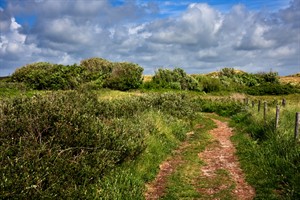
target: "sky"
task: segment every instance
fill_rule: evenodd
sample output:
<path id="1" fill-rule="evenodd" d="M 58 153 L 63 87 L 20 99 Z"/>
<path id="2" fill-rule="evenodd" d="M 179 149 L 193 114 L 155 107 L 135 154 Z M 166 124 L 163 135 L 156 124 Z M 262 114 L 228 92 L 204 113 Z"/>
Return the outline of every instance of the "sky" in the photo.
<path id="1" fill-rule="evenodd" d="M 220 70 L 225 67 L 231 67 L 252 73 L 275 71 L 282 75 L 287 75 L 300 72 L 300 0 L 184 0 L 180 1 L 148 0 L 0 0 L 0 76 L 11 75 L 16 69 L 33 62 L 46 62 L 64 64 L 79 64 L 81 60 L 93 57 L 99 57 L 117 62 L 124 61 L 137 63 L 144 68 L 144 74 L 153 74 L 159 68 L 171 68 L 178 67 L 182 68 L 188 73 L 207 73 Z"/>

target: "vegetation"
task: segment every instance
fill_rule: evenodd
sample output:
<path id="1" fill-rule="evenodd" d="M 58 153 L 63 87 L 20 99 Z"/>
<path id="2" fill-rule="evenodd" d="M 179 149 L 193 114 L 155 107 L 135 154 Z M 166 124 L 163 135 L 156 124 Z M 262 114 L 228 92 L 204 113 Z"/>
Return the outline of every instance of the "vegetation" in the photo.
<path id="1" fill-rule="evenodd" d="M 104 100 L 98 100 L 96 96 L 91 93 L 72 92 L 57 92 L 46 95 L 29 97 L 18 97 L 11 100 L 4 100 L 1 105 L 0 114 L 0 133 L 1 137 L 0 148 L 1 180 L 5 180 L 0 183 L 2 199 L 11 198 L 25 199 L 29 197 L 34 198 L 69 198 L 84 197 L 92 199 L 104 195 L 98 189 L 105 186 L 101 185 L 103 176 L 117 166 L 127 161 L 134 160 L 146 149 L 152 150 L 145 155 L 154 160 L 161 161 L 164 157 L 177 143 L 185 138 L 185 132 L 189 124 L 187 120 L 193 120 L 193 114 L 185 96 L 169 94 L 108 101 Z M 162 131 L 158 130 L 157 124 L 162 120 L 172 121 L 170 130 Z M 164 151 L 153 155 L 151 151 L 156 151 L 157 144 Z M 147 167 L 153 170 L 160 164 L 156 162 Z M 150 179 L 144 176 L 139 178 L 145 182 Z M 138 195 L 143 191 L 143 186 L 140 186 Z M 149 121 L 153 116 L 158 120 Z"/>
<path id="2" fill-rule="evenodd" d="M 238 134 L 234 137 L 238 150 L 238 154 L 249 181 L 255 188 L 259 199 L 300 199 L 299 187 L 300 177 L 300 151 L 298 143 L 293 139 L 294 112 L 299 110 L 299 92 L 299 85 L 280 83 L 278 74 L 274 72 L 251 74 L 224 67 L 220 72 L 209 75 L 188 75 L 181 69 L 159 69 L 151 79 L 143 83 L 143 68 L 136 64 L 112 62 L 99 58 L 91 58 L 81 61 L 80 65 L 61 65 L 42 62 L 27 65 L 17 70 L 12 76 L 0 80 L 0 166 L 0 199 L 47 199 L 51 198 L 118 199 L 143 199 L 146 183 L 154 179 L 160 163 L 185 139 L 188 131 L 207 131 L 213 124 L 199 112 L 213 112 L 222 116 L 231 117 L 233 126 L 237 127 Z M 273 110 L 277 102 L 274 95 L 285 95 L 280 97 L 289 97 L 288 106 L 282 109 L 279 129 L 274 130 L 274 111 L 269 112 L 267 122 L 263 121 L 262 114 L 242 103 L 239 98 L 198 95 L 207 93 L 220 94 L 225 91 L 246 93 L 248 95 L 273 95 L 263 97 L 269 101 L 269 109 Z M 188 139 L 191 145 L 184 164 L 170 177 L 170 185 L 174 185 L 184 193 L 191 196 L 195 195 L 181 173 L 197 173 L 194 167 L 202 163 L 196 163 L 193 152 L 201 151 L 207 143 L 206 135 L 199 134 Z M 169 190 L 166 198 L 176 198 L 177 193 Z M 203 128 L 195 129 L 194 125 L 200 121 L 206 124 Z M 120 92 L 142 88 L 141 92 Z M 220 171 L 219 177 L 225 180 L 227 175 Z M 104 88 L 116 89 L 122 91 L 112 91 Z M 176 90 L 165 94 L 164 90 Z M 159 91 L 145 93 L 153 89 Z M 196 145 L 201 139 L 202 145 Z"/>
<path id="3" fill-rule="evenodd" d="M 299 101 L 298 104 L 290 104 L 285 108 L 281 108 L 279 128 L 275 131 L 275 107 L 269 104 L 270 109 L 266 123 L 263 119 L 262 112 L 258 113 L 257 108 L 253 109 L 248 109 L 247 112 L 241 112 L 233 117 L 233 125 L 237 127 L 238 133 L 234 138 L 238 148 L 238 153 L 242 166 L 246 173 L 249 183 L 255 187 L 256 191 L 256 197 L 259 199 L 300 199 L 300 188 L 298 183 L 300 182 L 300 164 L 299 160 L 300 156 L 300 146 L 294 139 L 294 125 L 295 111 L 300 110 Z"/>
<path id="4" fill-rule="evenodd" d="M 147 82 L 145 87 L 148 88 L 163 88 L 181 90 L 193 90 L 200 91 L 200 89 L 196 80 L 192 77 L 186 74 L 184 70 L 180 68 L 175 68 L 174 70 L 164 69 L 158 69 L 153 77 L 151 82 Z"/>
<path id="5" fill-rule="evenodd" d="M 141 85 L 143 81 L 142 78 L 143 68 L 136 64 L 124 62 L 122 63 L 116 63 L 112 70 L 112 71 L 108 76 L 104 83 L 104 87 L 124 91 L 131 89 L 137 89 Z"/>
<path id="6" fill-rule="evenodd" d="M 12 82 L 24 83 L 28 88 L 36 90 L 70 90 L 79 88 L 86 89 L 86 88 L 93 89 L 98 89 L 105 87 L 113 89 L 124 90 L 135 89 L 139 87 L 142 82 L 142 76 L 143 68 L 142 68 L 136 64 L 130 63 L 115 63 L 99 58 L 91 58 L 81 61 L 81 65 L 61 65 L 44 62 L 33 63 L 20 68 L 15 71 L 10 78 Z"/>
<path id="7" fill-rule="evenodd" d="M 193 132 L 187 140 L 188 144 L 181 151 L 182 155 L 177 158 L 181 161 L 175 172 L 168 178 L 167 183 L 167 187 L 166 192 L 161 199 L 209 199 L 213 198 L 226 199 L 226 198 L 231 199 L 233 198 L 231 191 L 234 187 L 228 187 L 228 190 L 225 192 L 215 194 L 205 195 L 198 192 L 199 188 L 210 188 L 213 186 L 219 186 L 227 184 L 232 184 L 229 178 L 228 174 L 222 173 L 217 173 L 213 179 L 213 183 L 206 179 L 204 180 L 201 179 L 201 168 L 205 164 L 199 158 L 199 152 L 204 151 L 207 146 L 211 143 L 210 139 L 210 134 L 208 134 L 208 131 L 215 127 L 215 126 L 212 120 L 202 115 L 196 122 Z"/>
<path id="8" fill-rule="evenodd" d="M 235 70 L 232 68 L 223 68 L 218 72 L 205 75 L 188 75 L 182 68 L 166 69 L 158 69 L 153 77 L 146 76 L 147 81 L 143 82 L 143 68 L 136 64 L 125 62 L 121 63 L 117 62 L 113 62 L 100 58 L 95 57 L 82 60 L 79 65 L 74 64 L 69 66 L 41 62 L 29 64 L 18 69 L 14 72 L 12 76 L 8 78 L 11 82 L 24 84 L 28 89 L 39 90 L 71 90 L 75 89 L 88 90 L 97 90 L 103 88 L 107 88 L 124 91 L 133 89 L 154 90 L 179 90 L 203 92 L 205 93 L 235 92 L 246 93 L 252 95 L 276 95 L 300 93 L 300 84 L 290 84 L 290 81 L 280 81 L 279 77 L 277 72 L 259 73 L 253 74 Z M 287 77 L 290 78 L 298 78 L 296 77 Z"/>

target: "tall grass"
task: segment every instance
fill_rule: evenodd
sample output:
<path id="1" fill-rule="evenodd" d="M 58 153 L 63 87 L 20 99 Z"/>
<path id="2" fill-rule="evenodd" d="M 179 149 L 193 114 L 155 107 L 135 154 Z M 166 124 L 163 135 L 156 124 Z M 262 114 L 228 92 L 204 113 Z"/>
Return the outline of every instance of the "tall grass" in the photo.
<path id="1" fill-rule="evenodd" d="M 145 190 L 145 183 L 146 183 L 154 179 L 159 169 L 159 165 L 185 137 L 185 133 L 189 130 L 189 123 L 175 118 L 170 115 L 154 112 L 152 111 L 139 116 L 149 123 L 146 125 L 152 127 L 149 132 L 145 136 L 145 143 L 148 144 L 145 150 L 134 160 L 130 162 L 126 162 L 119 166 L 103 177 L 99 183 L 99 188 L 102 188 L 98 195 L 105 199 L 144 199 L 143 194 Z"/>
<path id="2" fill-rule="evenodd" d="M 271 104 L 268 109 L 267 121 L 265 122 L 263 118 L 263 111 L 257 112 L 257 109 L 250 109 L 246 112 L 240 113 L 233 117 L 234 124 L 238 127 L 239 133 L 234 138 L 238 145 L 238 152 L 242 165 L 246 172 L 248 180 L 255 187 L 256 191 L 257 199 L 300 199 L 300 188 L 299 184 L 300 180 L 300 147 L 299 142 L 295 141 L 294 138 L 295 112 L 300 110 L 300 105 L 299 104 L 289 105 L 285 108 L 281 108 L 279 127 L 276 131 L 275 128 L 275 108 Z"/>

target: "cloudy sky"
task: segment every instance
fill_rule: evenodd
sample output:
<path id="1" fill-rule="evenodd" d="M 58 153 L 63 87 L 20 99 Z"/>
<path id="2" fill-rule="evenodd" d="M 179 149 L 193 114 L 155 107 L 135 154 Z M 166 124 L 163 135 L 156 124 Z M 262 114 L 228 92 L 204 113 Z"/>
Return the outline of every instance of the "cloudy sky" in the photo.
<path id="1" fill-rule="evenodd" d="M 15 69 L 32 62 L 45 61 L 54 63 L 73 64 L 90 57 L 100 57 L 114 61 L 126 61 L 138 63 L 145 69 L 143 74 L 153 74 L 157 68 L 182 67 L 189 73 L 205 73 L 222 69 L 224 67 L 233 67 L 249 72 L 276 71 L 283 75 L 293 74 L 300 71 L 300 0 L 184 0 L 180 1 L 148 0 L 0 0 L 0 76 L 12 74 Z"/>

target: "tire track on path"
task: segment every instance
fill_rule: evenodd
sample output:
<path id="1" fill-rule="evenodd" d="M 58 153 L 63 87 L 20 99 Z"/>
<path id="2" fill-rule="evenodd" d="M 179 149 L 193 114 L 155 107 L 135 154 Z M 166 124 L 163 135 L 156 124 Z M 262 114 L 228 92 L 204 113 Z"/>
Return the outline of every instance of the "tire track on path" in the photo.
<path id="1" fill-rule="evenodd" d="M 215 119 L 211 119 L 216 123 L 217 127 L 209 132 L 213 137 L 213 143 L 207 147 L 205 151 L 199 153 L 199 157 L 207 164 L 201 168 L 202 174 L 202 178 L 208 179 L 214 179 L 217 170 L 226 170 L 234 183 L 235 187 L 232 191 L 233 195 L 238 199 L 245 200 L 249 200 L 254 198 L 255 194 L 255 190 L 246 182 L 238 160 L 235 154 L 236 150 L 230 139 L 233 134 L 232 128 L 228 127 L 227 122 L 222 122 Z M 212 195 L 219 192 L 227 187 L 225 186 L 221 187 L 213 188 L 200 188 L 197 190 L 201 193 Z"/>
<path id="2" fill-rule="evenodd" d="M 170 157 L 160 165 L 160 170 L 154 180 L 146 185 L 147 190 L 144 195 L 146 200 L 155 200 L 165 196 L 168 192 L 167 186 L 173 188 L 173 193 L 178 184 L 189 184 L 194 190 L 197 195 L 185 196 L 185 199 L 228 199 L 249 200 L 254 198 L 255 194 L 255 190 L 246 182 L 238 160 L 235 154 L 236 150 L 230 139 L 233 134 L 232 129 L 224 122 L 209 117 L 218 127 L 213 129 L 206 133 L 213 137 L 205 142 L 198 138 L 194 143 L 194 139 L 183 142 L 177 150 L 173 151 L 172 156 Z M 176 172 L 182 174 L 189 174 L 188 177 L 182 177 L 185 179 L 178 179 L 179 182 L 169 184 L 168 178 Z M 182 170 L 193 168 L 198 173 L 185 173 L 188 171 L 177 171 L 179 166 L 188 166 L 179 168 Z M 196 134 L 205 134 L 196 130 L 204 126 L 197 124 L 194 130 Z M 198 148 L 199 142 L 203 144 L 208 144 L 203 151 Z M 192 160 L 186 159 L 186 154 L 194 155 L 196 159 Z M 179 199 L 181 199 L 182 192 L 176 190 L 176 194 Z M 188 137 L 194 135 L 194 131 L 187 133 Z M 202 162 L 196 161 L 198 157 Z"/>

